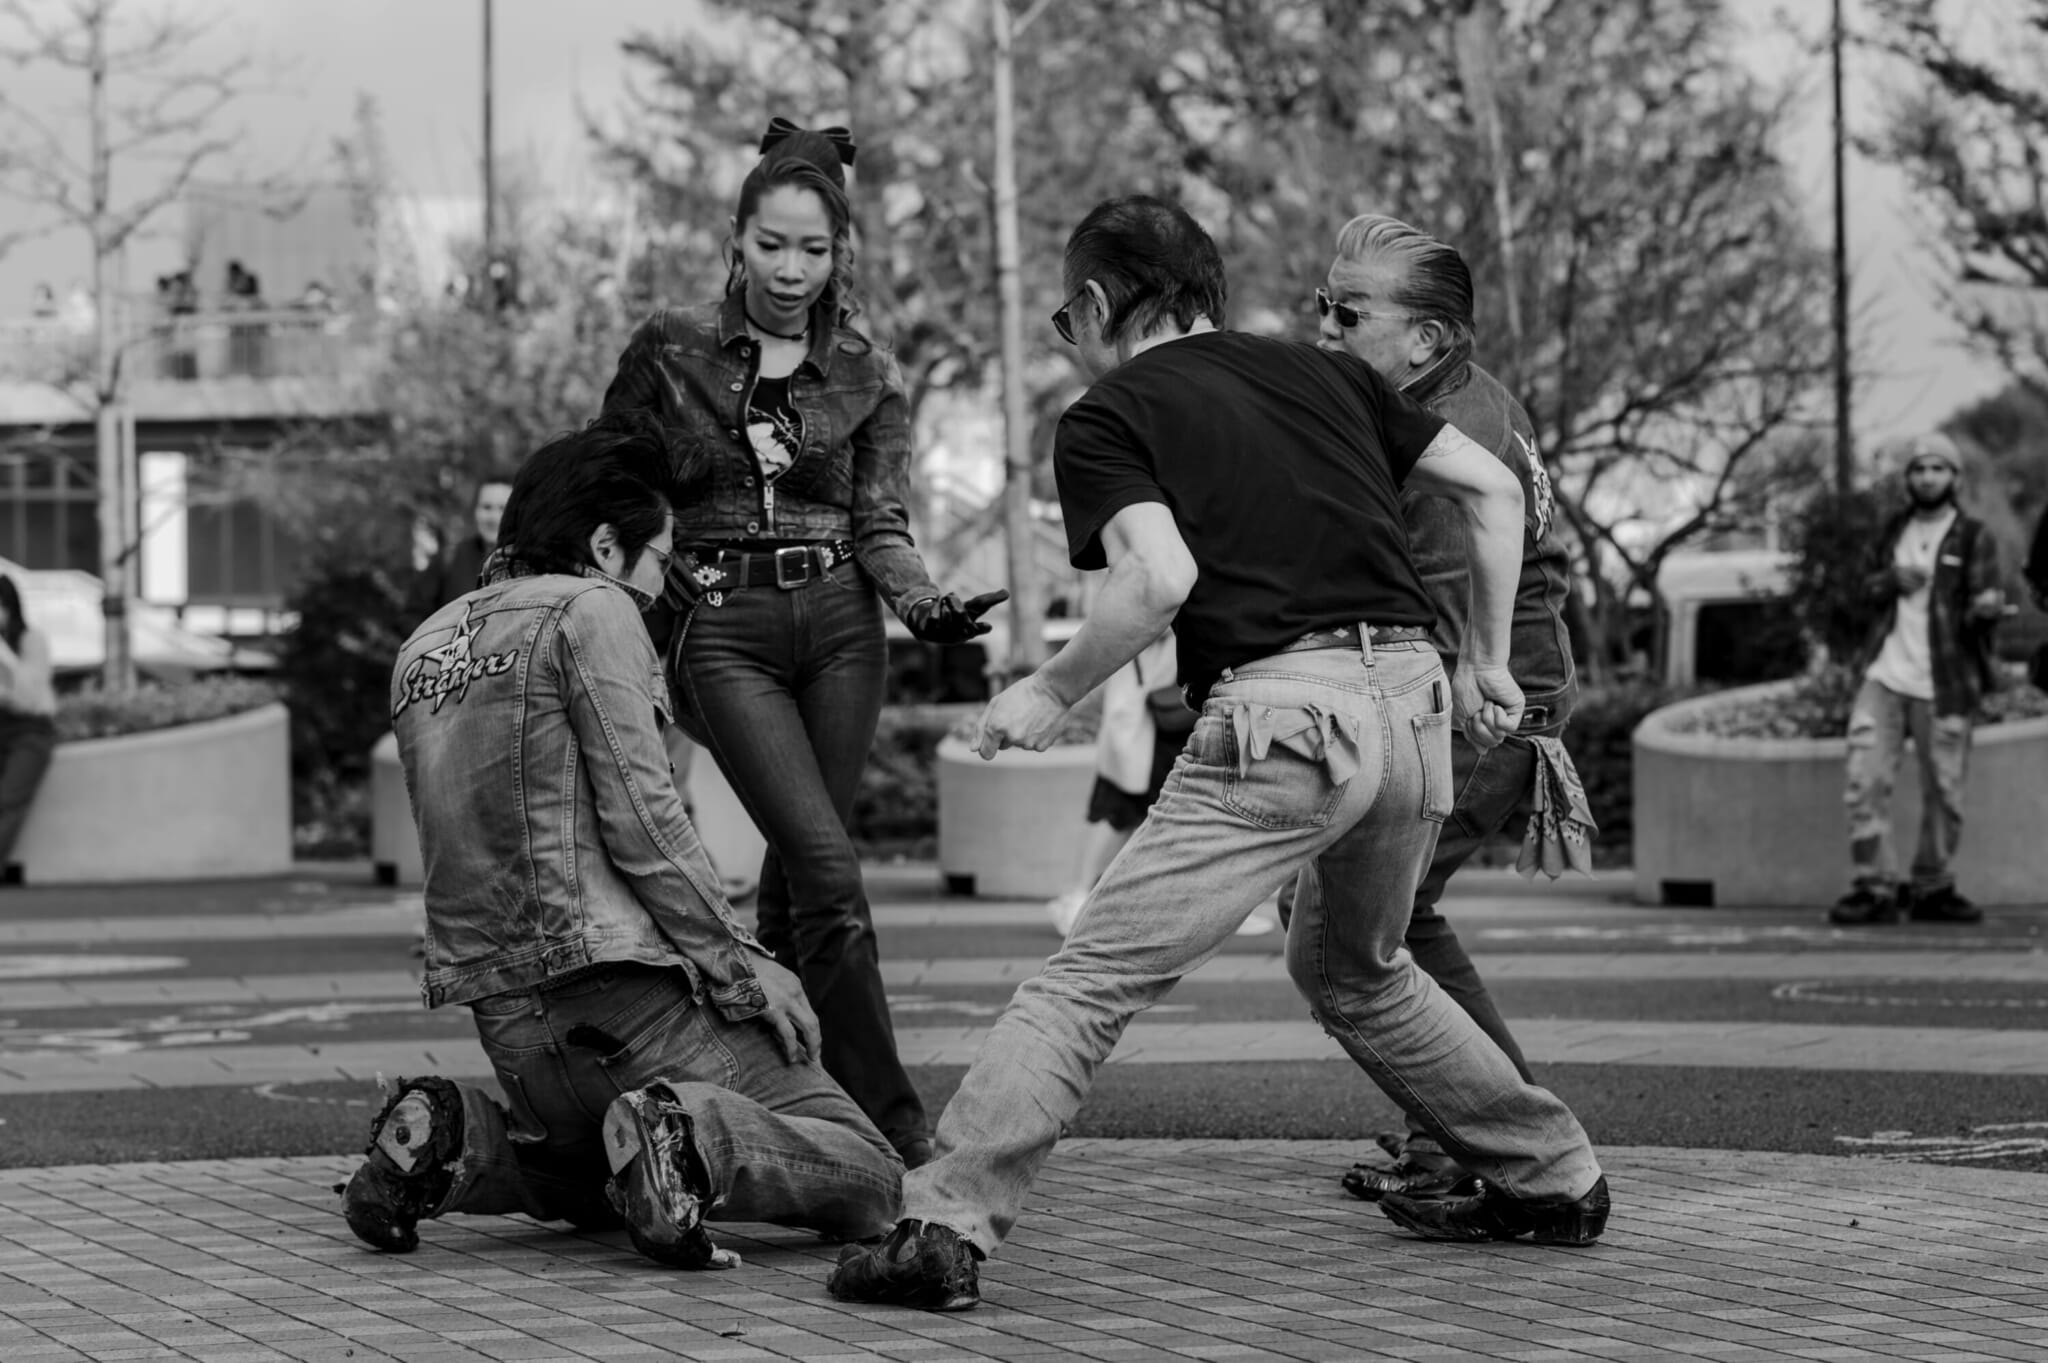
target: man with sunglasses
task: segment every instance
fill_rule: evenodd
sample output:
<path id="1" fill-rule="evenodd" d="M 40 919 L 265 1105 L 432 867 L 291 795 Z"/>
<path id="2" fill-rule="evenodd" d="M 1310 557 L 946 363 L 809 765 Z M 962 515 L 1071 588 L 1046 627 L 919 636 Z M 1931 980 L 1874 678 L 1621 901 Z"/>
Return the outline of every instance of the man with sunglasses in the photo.
<path id="1" fill-rule="evenodd" d="M 1468 267 L 1456 249 L 1401 220 L 1363 214 L 1343 226 L 1325 288 L 1316 289 L 1320 347 L 1361 359 L 1392 385 L 1479 444 L 1518 478 L 1523 496 L 1521 554 L 1513 605 L 1509 668 L 1526 701 L 1519 727 L 1498 744 L 1486 748 L 1454 732 L 1451 768 L 1456 801 L 1416 892 L 1404 942 L 1416 961 L 1472 1018 L 1507 1056 L 1525 1082 L 1533 1082 L 1526 1060 L 1451 925 L 1436 910 L 1447 883 L 1459 867 L 1517 814 L 1530 815 L 1539 783 L 1553 783 L 1565 798 L 1545 805 L 1585 816 L 1576 774 L 1558 741 L 1576 696 L 1575 673 L 1563 611 L 1569 591 L 1569 553 L 1552 532 L 1553 496 L 1526 411 L 1499 381 L 1474 362 L 1473 291 Z M 1447 669 L 1456 671 L 1468 628 L 1466 605 L 1472 576 L 1457 506 L 1410 486 L 1399 500 L 1411 556 L 1437 614 L 1431 638 Z M 1470 1193 L 1474 1176 L 1417 1123 L 1406 1134 L 1379 1138 L 1389 1161 L 1354 1165 L 1342 1179 L 1348 1192 L 1372 1202 L 1389 1194 L 1452 1196 Z M 1567 863 L 1587 870 L 1591 823 L 1561 825 L 1554 814 L 1548 828 L 1539 817 L 1523 866 L 1559 874 Z M 1545 835 L 1560 855 L 1537 855 Z"/>
<path id="2" fill-rule="evenodd" d="M 1094 888 L 1061 950 L 1013 996 L 937 1125 L 935 1160 L 905 1178 L 903 1222 L 879 1246 L 846 1248 L 829 1287 L 843 1299 L 961 1311 L 979 1302 L 978 1262 L 1009 1234 L 1033 1179 L 1129 1021 L 1215 952 L 1261 901 L 1304 869 L 1323 886 L 1294 915 L 1287 946 L 1288 971 L 1326 1030 L 1386 1093 L 1486 1180 L 1464 1199 L 1382 1198 L 1389 1219 L 1429 1239 L 1590 1245 L 1607 1222 L 1608 1188 L 1583 1129 L 1560 1099 L 1522 1080 L 1506 1056 L 1400 949 L 1408 909 L 1451 801 L 1449 732 L 1455 708 L 1482 747 L 1517 729 L 1524 703 L 1506 665 L 1524 503 L 1520 484 L 1497 460 L 1346 354 L 1222 329 L 1225 277 L 1214 243 L 1182 208 L 1140 195 L 1098 204 L 1068 239 L 1060 327 L 1094 384 L 1060 419 L 1054 463 L 1074 566 L 1108 572 L 1081 630 L 1054 658 L 992 700 L 976 725 L 980 753 L 1049 747 L 1068 709 L 1171 624 L 1185 693 L 1201 716 L 1149 816 Z M 1428 638 L 1433 609 L 1407 555 L 1398 502 L 1403 484 L 1449 498 L 1463 523 L 1474 589 L 1463 667 L 1448 683 Z"/>

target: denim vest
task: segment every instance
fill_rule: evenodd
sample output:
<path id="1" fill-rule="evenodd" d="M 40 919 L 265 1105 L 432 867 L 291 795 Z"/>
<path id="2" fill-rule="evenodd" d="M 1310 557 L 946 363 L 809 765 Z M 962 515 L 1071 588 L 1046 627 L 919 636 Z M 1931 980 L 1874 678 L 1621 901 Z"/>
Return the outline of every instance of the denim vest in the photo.
<path id="1" fill-rule="evenodd" d="M 909 409 L 895 359 L 849 327 L 815 325 L 810 351 L 790 377 L 789 397 L 802 419 L 803 441 L 794 463 L 770 484 L 763 477 L 746 434 L 746 410 L 758 369 L 759 347 L 746 330 L 743 294 L 734 292 L 719 303 L 658 312 L 640 326 L 626 347 L 604 398 L 604 411 L 641 407 L 656 413 L 669 435 L 676 485 L 676 544 L 682 548 L 731 541 L 852 541 L 856 558 L 898 614 L 908 603 L 939 593 L 911 537 L 905 505 L 912 452 Z M 686 555 L 678 555 L 670 575 L 686 572 Z"/>
<path id="2" fill-rule="evenodd" d="M 735 920 L 677 794 L 661 735 L 667 693 L 646 628 L 627 592 L 605 580 L 548 573 L 497 580 L 435 611 L 402 646 L 391 684 L 392 717 L 423 856 L 428 927 L 423 995 L 429 1008 L 535 986 L 601 961 L 683 967 L 697 992 L 733 1021 L 755 1016 L 766 1004 L 749 955 L 760 946 Z"/>
<path id="3" fill-rule="evenodd" d="M 1490 453 L 1516 474 L 1525 494 L 1525 533 L 1521 567 L 1513 607 L 1509 667 L 1530 708 L 1546 708 L 1548 718 L 1529 722 L 1529 733 L 1556 732 L 1568 717 L 1576 697 L 1575 669 L 1563 613 L 1570 577 L 1569 551 L 1551 531 L 1555 497 L 1527 413 L 1499 381 L 1465 357 L 1454 355 L 1446 366 L 1423 375 L 1407 393 Z M 1447 671 L 1454 669 L 1467 621 L 1470 584 L 1462 516 L 1454 502 L 1405 490 L 1400 502 L 1414 564 L 1438 615 L 1432 638 Z"/>

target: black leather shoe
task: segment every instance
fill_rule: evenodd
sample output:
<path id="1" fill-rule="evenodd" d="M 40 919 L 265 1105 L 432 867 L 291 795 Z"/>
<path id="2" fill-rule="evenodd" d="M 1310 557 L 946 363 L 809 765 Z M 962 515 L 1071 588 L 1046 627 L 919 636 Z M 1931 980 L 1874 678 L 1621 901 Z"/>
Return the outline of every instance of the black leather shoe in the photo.
<path id="1" fill-rule="evenodd" d="M 431 1078 L 414 1081 L 399 1079 L 396 1093 L 371 1122 L 371 1141 L 364 1160 L 341 1191 L 343 1216 L 358 1238 L 374 1248 L 393 1253 L 409 1253 L 418 1246 L 417 1223 L 438 1211 L 453 1185 L 453 1169 L 461 1151 L 463 1119 L 460 1093 L 450 1081 Z"/>
<path id="2" fill-rule="evenodd" d="M 630 1240 L 639 1252 L 657 1262 L 682 1269 L 733 1268 L 741 1263 L 738 1254 L 716 1247 L 701 1222 L 711 1196 L 709 1176 L 695 1147 L 690 1115 L 666 1083 L 658 1082 L 620 1095 L 608 1106 L 602 1126 L 603 1145 L 614 1176 L 607 1185 L 608 1199 L 625 1222 Z"/>
<path id="3" fill-rule="evenodd" d="M 1593 1245 L 1604 1231 L 1611 1207 L 1607 1182 L 1603 1174 L 1587 1194 L 1573 1201 L 1543 1203 L 1514 1198 L 1482 1180 L 1479 1192 L 1464 1197 L 1422 1198 L 1391 1192 L 1377 1203 L 1391 1220 L 1425 1239 L 1468 1242 L 1517 1239 L 1529 1235 L 1535 1243 L 1565 1246 Z"/>
<path id="4" fill-rule="evenodd" d="M 1860 885 L 1841 899 L 1829 910 L 1828 921 L 1836 925 L 1864 925 L 1897 923 L 1901 916 L 1901 908 L 1897 894 L 1891 890 L 1865 885 Z"/>
<path id="5" fill-rule="evenodd" d="M 1983 910 L 1955 891 L 1952 886 L 1944 889 L 1912 896 L 1907 914 L 1912 921 L 1960 923 L 1968 924 L 1982 922 Z"/>
<path id="6" fill-rule="evenodd" d="M 969 1311 L 980 1303 L 977 1263 L 982 1252 L 952 1229 L 935 1223 L 904 1220 L 876 1246 L 845 1245 L 827 1285 L 832 1296 L 846 1301 L 907 1306 L 934 1312 Z"/>

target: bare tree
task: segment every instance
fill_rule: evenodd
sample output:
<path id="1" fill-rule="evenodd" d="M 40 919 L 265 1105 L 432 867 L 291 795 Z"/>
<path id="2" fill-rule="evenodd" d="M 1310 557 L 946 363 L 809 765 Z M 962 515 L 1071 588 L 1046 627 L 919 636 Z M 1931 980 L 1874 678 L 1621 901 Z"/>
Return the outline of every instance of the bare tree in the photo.
<path id="1" fill-rule="evenodd" d="M 1219 224 L 1240 322 L 1309 326 L 1300 302 L 1327 266 L 1334 229 L 1357 211 L 1391 212 L 1459 245 L 1476 278 L 1480 358 L 1530 408 L 1595 600 L 1595 645 L 1618 645 L 1631 587 L 1648 588 L 1670 551 L 1752 516 L 1775 438 L 1805 427 L 1826 365 L 1825 258 L 1807 237 L 1777 149 L 1789 98 L 1745 76 L 1728 54 L 1720 5 L 1690 0 L 1557 0 L 1505 7 L 1482 0 L 1441 7 L 1367 6 L 1328 0 L 1161 0 L 1140 23 L 1113 0 L 1096 0 L 1096 42 L 1117 43 L 1151 116 L 1173 143 L 1196 210 Z"/>
<path id="2" fill-rule="evenodd" d="M 119 304 L 120 268 L 125 248 L 188 189 L 205 169 L 229 156 L 237 142 L 221 119 L 230 106 L 253 89 L 251 61 L 243 56 L 209 63 L 195 60 L 197 47 L 213 26 L 169 11 L 143 12 L 122 0 L 0 0 L 0 64 L 52 68 L 83 88 L 83 128 L 29 104 L 0 84 L 0 195 L 27 210 L 21 226 L 0 237 L 0 252 L 29 236 L 81 230 L 90 242 L 95 313 L 93 356 L 89 370 L 56 379 L 93 422 L 96 434 L 100 552 L 106 623 L 105 684 L 111 689 L 131 688 L 135 679 L 127 623 L 140 530 L 132 419 L 124 404 L 124 349 L 134 339 Z"/>
<path id="3" fill-rule="evenodd" d="M 1931 249 L 1942 271 L 1944 303 L 1976 346 L 1997 359 L 2024 387 L 2048 396 L 2048 199 L 2048 0 L 2008 0 L 1972 7 L 1938 5 L 1929 0 L 1871 0 L 1872 25 L 1862 41 L 1898 59 L 1910 74 L 1890 108 L 1881 135 L 1869 140 L 1864 150 L 1904 170 L 1927 217 Z"/>

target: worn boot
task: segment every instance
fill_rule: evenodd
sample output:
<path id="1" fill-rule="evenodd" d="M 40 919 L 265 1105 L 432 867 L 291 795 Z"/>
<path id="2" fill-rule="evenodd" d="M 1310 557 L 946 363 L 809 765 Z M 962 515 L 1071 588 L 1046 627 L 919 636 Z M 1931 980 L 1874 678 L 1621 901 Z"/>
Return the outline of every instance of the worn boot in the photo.
<path id="1" fill-rule="evenodd" d="M 464 1130 L 461 1094 L 453 1083 L 439 1078 L 400 1079 L 393 1097 L 371 1123 L 371 1141 L 362 1164 L 342 1189 L 343 1213 L 352 1231 L 366 1244 L 386 1252 L 409 1253 L 418 1246 L 417 1222 L 436 1213 L 449 1195 Z"/>
<path id="2" fill-rule="evenodd" d="M 607 1110 L 602 1127 L 604 1146 L 613 1174 L 606 1191 L 613 1207 L 624 1219 L 634 1248 L 657 1262 L 684 1269 L 733 1268 L 741 1262 L 736 1252 L 717 1248 L 701 1223 L 712 1199 L 709 1174 L 695 1146 L 692 1121 L 680 1098 L 666 1082 L 659 1081 L 616 1098 Z"/>

